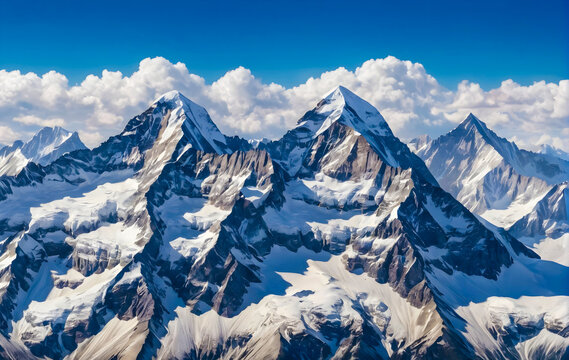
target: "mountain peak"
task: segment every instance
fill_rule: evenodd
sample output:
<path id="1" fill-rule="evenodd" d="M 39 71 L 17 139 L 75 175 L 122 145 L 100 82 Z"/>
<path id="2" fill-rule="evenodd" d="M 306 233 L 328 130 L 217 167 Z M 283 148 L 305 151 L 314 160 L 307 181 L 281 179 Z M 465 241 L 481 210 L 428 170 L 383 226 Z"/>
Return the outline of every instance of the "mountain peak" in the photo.
<path id="1" fill-rule="evenodd" d="M 539 149 L 538 153 L 542 154 L 559 158 L 566 161 L 569 161 L 569 153 L 566 152 L 560 149 L 548 144 L 542 144 Z"/>
<path id="2" fill-rule="evenodd" d="M 411 151 L 415 153 L 419 152 L 423 149 L 429 145 L 432 140 L 432 139 L 428 134 L 424 134 L 414 138 L 407 143 L 407 145 Z"/>
<path id="3" fill-rule="evenodd" d="M 0 148 L 0 157 L 12 152 L 24 146 L 24 142 L 21 140 L 15 140 L 12 145 L 5 145 L 1 147 Z"/>
<path id="4" fill-rule="evenodd" d="M 152 115 L 148 116 L 143 114 L 131 120 L 125 128 L 122 134 L 130 136 L 135 134 L 142 139 L 152 142 L 160 135 L 162 127 L 166 133 L 182 133 L 187 139 L 192 147 L 205 152 L 214 152 L 219 154 L 231 152 L 227 144 L 227 139 L 219 130 L 215 124 L 211 119 L 205 108 L 197 104 L 183 95 L 180 91 L 174 90 L 165 93 L 156 98 L 150 107 Z M 168 121 L 162 123 L 163 118 Z"/>
<path id="5" fill-rule="evenodd" d="M 477 122 L 481 122 L 474 114 L 470 112 L 466 119 L 464 120 L 466 121 Z"/>
<path id="6" fill-rule="evenodd" d="M 368 133 L 373 133 L 380 136 L 394 136 L 384 118 L 375 107 L 343 86 L 337 86 L 328 93 L 317 105 L 313 111 L 317 116 L 309 120 L 305 117 L 299 120 L 299 126 L 304 127 L 308 127 L 313 133 L 315 137 L 326 131 L 334 122 L 338 121 L 343 124 L 350 127 L 356 131 L 363 134 Z"/>
<path id="7" fill-rule="evenodd" d="M 488 127 L 485 122 L 482 121 L 473 114 L 471 112 L 465 119 L 455 130 L 451 131 L 452 134 L 457 132 L 466 135 L 473 131 L 479 134 L 482 139 L 501 153 L 505 151 L 508 152 L 514 149 L 509 149 L 516 145 L 505 139 L 500 137 L 490 129 Z"/>
<path id="8" fill-rule="evenodd" d="M 337 98 L 341 97 L 342 98 L 348 98 L 352 97 L 353 98 L 357 98 L 361 100 L 358 96 L 351 91 L 345 87 L 341 85 L 339 85 L 334 88 L 328 92 L 328 93 L 324 98 L 324 99 L 333 98 Z"/>
<path id="9" fill-rule="evenodd" d="M 366 101 L 345 87 L 340 85 L 333 89 L 325 96 L 321 102 L 326 104 L 335 105 L 339 107 L 344 107 L 348 106 L 353 108 L 357 113 L 359 109 L 361 113 L 369 112 L 378 114 L 383 120 L 383 118 L 379 113 L 379 111 Z"/>
<path id="10" fill-rule="evenodd" d="M 536 201 L 545 194 L 549 186 L 569 179 L 569 163 L 555 157 L 535 153 L 518 148 L 515 143 L 499 136 L 473 114 L 469 114 L 463 122 L 450 132 L 439 137 L 423 147 L 415 147 L 417 153 L 425 162 L 441 186 L 471 210 L 500 226 L 509 226 L 523 215 L 523 211 L 529 211 L 529 206 L 523 205 Z"/>
<path id="11" fill-rule="evenodd" d="M 475 127 L 480 130 L 488 130 L 488 129 L 485 123 L 476 117 L 473 113 L 469 113 L 469 115 L 463 121 L 459 126 L 462 127 L 466 128 Z"/>
<path id="12" fill-rule="evenodd" d="M 32 142 L 34 138 L 35 139 L 43 138 L 60 139 L 64 138 L 66 139 L 70 137 L 73 133 L 59 126 L 50 127 L 48 126 L 44 127 L 37 132 L 33 137 Z"/>
<path id="13" fill-rule="evenodd" d="M 365 142 L 373 152 L 378 155 L 381 161 L 394 168 L 400 168 L 407 169 L 412 167 L 422 174 L 427 181 L 436 184 L 436 180 L 431 175 L 422 161 L 407 148 L 392 132 L 384 118 L 376 108 L 346 88 L 339 85 L 333 89 L 319 102 L 315 108 L 307 112 L 298 122 L 297 126 L 279 140 L 267 145 L 268 149 L 273 149 L 271 155 L 290 175 L 297 175 L 304 165 L 307 154 L 311 151 L 315 158 L 321 159 L 325 154 L 330 154 L 333 148 L 342 149 L 338 153 L 346 153 L 352 150 L 358 152 L 358 147 Z M 322 152 L 316 151 L 324 143 L 330 147 L 322 147 Z"/>
<path id="14" fill-rule="evenodd" d="M 88 149 L 80 139 L 77 132 L 71 132 L 61 127 L 57 126 L 55 127 L 45 127 L 38 131 L 28 142 L 16 141 L 11 145 L 0 149 L 0 175 L 16 175 L 25 167 L 28 162 L 33 162 L 44 166 L 54 161 L 65 154 L 77 150 Z"/>
<path id="15" fill-rule="evenodd" d="M 171 109 L 181 108 L 185 111 L 189 111 L 193 112 L 196 111 L 200 113 L 208 113 L 204 108 L 188 98 L 179 91 L 177 90 L 172 90 L 161 95 L 154 100 L 152 104 L 155 105 L 162 104 Z"/>
<path id="16" fill-rule="evenodd" d="M 22 146 L 22 153 L 32 161 L 40 164 L 45 165 L 53 161 L 65 153 L 81 149 L 86 149 L 86 147 L 80 139 L 77 132 L 71 132 L 59 126 L 53 127 L 45 127 L 36 133 L 31 140 Z"/>
<path id="17" fill-rule="evenodd" d="M 195 104 L 181 93 L 180 91 L 176 90 L 172 90 L 161 95 L 153 101 L 154 104 L 159 103 L 184 103 Z"/>

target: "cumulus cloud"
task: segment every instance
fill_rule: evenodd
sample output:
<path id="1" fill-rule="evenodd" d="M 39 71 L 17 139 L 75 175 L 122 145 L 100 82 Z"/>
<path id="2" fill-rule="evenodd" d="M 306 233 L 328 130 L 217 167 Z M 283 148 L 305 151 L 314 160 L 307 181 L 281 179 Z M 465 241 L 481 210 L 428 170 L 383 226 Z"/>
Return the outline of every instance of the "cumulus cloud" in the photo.
<path id="1" fill-rule="evenodd" d="M 2 125 L 0 125 L 0 145 L 6 145 L 10 144 L 16 140 L 18 135 L 17 133 L 13 131 L 10 127 Z"/>
<path id="2" fill-rule="evenodd" d="M 248 69 L 241 67 L 230 71 L 209 85 L 200 75 L 192 74 L 183 62 L 173 63 L 161 57 L 143 59 L 134 73 L 127 75 L 117 71 L 104 70 L 100 75 L 89 75 L 78 85 L 70 86 L 65 75 L 52 71 L 42 75 L 0 70 L 0 124 L 11 132 L 4 130 L 0 142 L 6 142 L 28 133 L 31 127 L 63 124 L 71 130 L 78 130 L 86 144 L 93 146 L 121 130 L 127 120 L 140 113 L 160 94 L 175 89 L 205 107 L 222 131 L 229 135 L 237 134 L 246 137 L 278 137 L 290 128 L 330 90 L 338 85 L 346 86 L 378 108 L 398 136 L 407 139 L 425 133 L 435 137 L 449 130 L 472 112 L 501 135 L 516 140 L 521 146 L 530 147 L 546 142 L 568 151 L 569 143 L 561 140 L 569 134 L 569 79 L 555 83 L 537 82 L 529 86 L 523 86 L 511 80 L 504 81 L 500 87 L 486 91 L 478 84 L 465 80 L 454 89 L 445 88 L 419 64 L 390 57 L 369 60 L 353 71 L 341 68 L 324 73 L 292 88 L 273 83 L 263 83 Z"/>
<path id="3" fill-rule="evenodd" d="M 319 78 L 311 78 L 306 83 L 290 90 L 296 98 L 295 105 L 302 106 L 313 105 L 325 93 L 331 88 L 337 85 L 344 85 L 378 108 L 387 120 L 396 134 L 405 137 L 412 137 L 418 135 L 417 131 L 427 132 L 433 124 L 440 124 L 441 119 L 433 116 L 431 110 L 433 104 L 444 102 L 451 96 L 451 92 L 443 88 L 432 76 L 427 73 L 421 64 L 408 61 L 403 61 L 391 56 L 382 59 L 368 60 L 352 72 L 342 68 L 322 74 Z M 410 124 L 415 130 L 409 131 Z"/>
<path id="4" fill-rule="evenodd" d="M 569 143 L 560 139 L 559 135 L 569 133 L 569 80 L 562 80 L 558 84 L 541 81 L 528 86 L 523 86 L 510 79 L 502 82 L 500 87 L 487 91 L 483 91 L 478 84 L 462 81 L 454 94 L 452 102 L 436 105 L 434 113 L 443 115 L 447 120 L 456 123 L 462 120 L 470 111 L 484 121 L 500 135 L 510 138 L 515 137 L 522 146 L 533 148 L 549 140 L 551 145 L 567 150 L 569 149 Z"/>
<path id="5" fill-rule="evenodd" d="M 36 125 L 44 127 L 64 126 L 65 122 L 63 118 L 57 118 L 43 119 L 37 116 L 31 115 L 26 115 L 22 116 L 18 116 L 13 118 L 14 121 L 25 125 Z"/>
<path id="6" fill-rule="evenodd" d="M 207 90 L 208 100 L 212 102 L 211 107 L 212 117 L 220 120 L 222 127 L 229 127 L 241 134 L 247 133 L 258 134 L 266 133 L 268 135 L 278 133 L 287 126 L 286 120 L 292 116 L 290 103 L 284 87 L 273 83 L 267 85 L 262 83 L 252 75 L 251 71 L 242 67 L 228 72 L 222 77 L 213 83 Z"/>

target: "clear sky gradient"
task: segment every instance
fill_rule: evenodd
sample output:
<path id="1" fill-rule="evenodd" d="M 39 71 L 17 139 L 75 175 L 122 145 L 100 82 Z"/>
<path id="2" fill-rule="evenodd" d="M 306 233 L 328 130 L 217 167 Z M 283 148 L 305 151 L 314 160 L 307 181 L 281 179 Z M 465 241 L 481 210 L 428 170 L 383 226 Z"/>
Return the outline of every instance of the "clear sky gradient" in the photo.
<path id="1" fill-rule="evenodd" d="M 530 84 L 536 80 L 556 81 L 569 78 L 569 2 L 565 1 L 341 1 L 289 1 L 283 2 L 261 1 L 76 1 L 15 1 L 1 0 L 0 23 L 0 69 L 28 71 L 43 73 L 53 69 L 68 76 L 72 84 L 82 81 L 87 74 L 99 74 L 103 69 L 116 70 L 129 74 L 136 69 L 141 59 L 160 55 L 174 62 L 183 61 L 191 71 L 213 81 L 226 72 L 239 66 L 248 68 L 265 82 L 273 81 L 289 87 L 304 82 L 307 78 L 341 66 L 352 70 L 366 60 L 390 55 L 422 63 L 443 85 L 454 89 L 459 80 L 466 79 L 480 83 L 486 89 L 498 86 L 501 81 L 510 78 L 522 84 Z"/>

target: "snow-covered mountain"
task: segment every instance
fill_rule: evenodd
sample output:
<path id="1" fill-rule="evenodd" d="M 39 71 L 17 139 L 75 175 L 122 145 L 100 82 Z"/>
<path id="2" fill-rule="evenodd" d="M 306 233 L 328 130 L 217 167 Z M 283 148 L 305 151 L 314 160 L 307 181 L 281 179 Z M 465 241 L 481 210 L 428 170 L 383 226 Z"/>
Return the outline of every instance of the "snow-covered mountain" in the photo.
<path id="1" fill-rule="evenodd" d="M 553 187 L 537 204 L 530 213 L 519 220 L 510 228 L 509 232 L 523 241 L 528 245 L 535 247 L 537 252 L 545 259 L 555 261 L 564 265 L 569 266 L 569 182 L 564 182 Z"/>
<path id="2" fill-rule="evenodd" d="M 451 132 L 436 139 L 418 138 L 411 141 L 409 147 L 421 157 L 444 189 L 448 191 L 472 211 L 494 224 L 508 229 L 525 244 L 535 250 L 543 259 L 555 261 L 565 265 L 569 264 L 569 229 L 559 215 L 559 204 L 564 204 L 562 188 L 569 177 L 569 162 L 555 156 L 551 149 L 536 153 L 520 149 L 513 143 L 497 135 L 471 113 L 464 122 Z"/>
<path id="3" fill-rule="evenodd" d="M 549 155 L 535 153 L 518 148 L 516 144 L 498 136 L 471 113 L 459 126 L 450 132 L 426 143 L 417 149 L 414 143 L 420 140 L 412 141 L 411 148 L 416 148 L 416 152 L 425 162 L 442 187 L 449 192 L 468 208 L 498 226 L 508 227 L 527 214 L 548 191 L 556 184 L 569 180 L 569 162 Z"/>
<path id="4" fill-rule="evenodd" d="M 542 144 L 539 149 L 539 153 L 563 159 L 564 160 L 569 161 L 569 153 L 566 152 L 560 149 L 554 147 L 548 144 Z"/>
<path id="5" fill-rule="evenodd" d="M 0 176 L 4 175 L 11 176 L 17 175 L 30 161 L 45 166 L 65 154 L 77 150 L 86 149 L 86 146 L 81 141 L 77 132 L 70 132 L 60 127 L 45 127 L 35 134 L 32 139 L 27 142 L 17 141 L 11 145 L 0 148 Z"/>
<path id="6" fill-rule="evenodd" d="M 314 152 L 314 139 L 321 139 L 321 134 L 330 134 L 338 144 L 342 143 L 354 151 L 354 142 L 365 141 L 365 146 L 371 147 L 372 151 L 378 155 L 383 163 L 392 167 L 400 167 L 406 169 L 412 167 L 431 183 L 436 184 L 436 182 L 422 161 L 414 154 L 397 138 L 393 134 L 384 118 L 374 107 L 345 88 L 340 86 L 319 102 L 316 108 L 308 112 L 298 121 L 298 125 L 293 129 L 287 132 L 280 140 L 265 145 L 273 157 L 285 170 L 291 176 L 301 176 L 312 171 L 315 164 L 311 163 L 309 168 L 305 163 L 308 156 L 313 162 L 319 160 L 320 155 L 333 149 L 324 147 L 318 149 L 319 153 Z M 329 154 L 330 157 L 341 155 L 348 156 L 344 148 L 340 148 L 342 153 Z"/>
<path id="7" fill-rule="evenodd" d="M 425 134 L 426 135 L 421 135 L 415 138 L 410 140 L 407 144 L 407 145 L 412 152 L 417 153 L 421 152 L 431 143 L 432 139 L 430 136 Z"/>
<path id="8" fill-rule="evenodd" d="M 256 139 L 249 139 L 248 142 L 251 146 L 253 148 L 257 148 L 262 144 L 266 144 L 270 142 L 271 142 L 271 140 L 263 137 L 264 138 Z"/>
<path id="9" fill-rule="evenodd" d="M 354 358 L 369 359 L 458 359 L 565 358 L 569 344 L 569 267 L 541 260 L 511 235 L 479 219 L 440 187 L 423 162 L 395 137 L 380 112 L 345 88 L 339 86 L 300 119 L 297 126 L 277 141 L 260 142 L 255 150 L 244 140 L 222 136 L 203 108 L 174 91 L 163 96 L 127 124 L 124 131 L 94 149 L 71 152 L 44 167 L 30 163 L 17 176 L 0 178 L 0 358 L 98 359 L 286 359 Z"/>

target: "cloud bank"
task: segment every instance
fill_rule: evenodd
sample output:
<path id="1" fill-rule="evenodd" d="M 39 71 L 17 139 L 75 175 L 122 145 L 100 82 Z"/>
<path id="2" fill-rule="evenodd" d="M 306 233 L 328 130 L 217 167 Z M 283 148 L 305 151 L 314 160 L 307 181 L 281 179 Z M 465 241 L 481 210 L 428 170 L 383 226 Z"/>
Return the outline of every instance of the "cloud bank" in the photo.
<path id="1" fill-rule="evenodd" d="M 240 67 L 230 71 L 209 85 L 200 75 L 192 74 L 183 62 L 173 63 L 161 57 L 147 58 L 141 61 L 137 70 L 129 76 L 117 71 L 103 71 L 101 75 L 89 75 L 78 85 L 71 87 L 65 75 L 52 71 L 42 75 L 0 70 L 0 142 L 8 143 L 19 138 L 27 138 L 41 126 L 64 126 L 70 130 L 77 130 L 87 146 L 95 146 L 109 136 L 118 133 L 129 119 L 143 111 L 158 95 L 171 90 L 178 90 L 205 107 L 222 132 L 231 135 L 237 134 L 247 138 L 278 137 L 288 130 L 332 88 L 338 85 L 347 87 L 378 108 L 397 136 L 407 139 L 426 133 L 434 137 L 448 131 L 472 112 L 499 134 L 514 140 L 522 147 L 533 148 L 542 143 L 548 143 L 569 152 L 569 143 L 565 140 L 569 134 L 569 79 L 556 83 L 536 82 L 528 87 L 507 79 L 496 89 L 485 91 L 478 84 L 466 80 L 459 83 L 455 89 L 446 89 L 419 64 L 390 57 L 369 60 L 353 71 L 342 68 L 323 73 L 318 78 L 310 78 L 303 84 L 290 88 L 274 83 L 267 84 L 254 76 L 250 70 Z"/>

